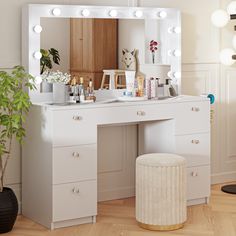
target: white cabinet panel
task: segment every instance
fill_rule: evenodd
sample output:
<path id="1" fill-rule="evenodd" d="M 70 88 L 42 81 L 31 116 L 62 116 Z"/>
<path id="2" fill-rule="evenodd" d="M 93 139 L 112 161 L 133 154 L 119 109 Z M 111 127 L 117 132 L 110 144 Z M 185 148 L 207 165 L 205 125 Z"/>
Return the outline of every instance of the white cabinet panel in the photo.
<path id="1" fill-rule="evenodd" d="M 86 145 L 67 147 L 63 147 L 59 148 L 59 147 L 53 149 L 53 184 L 57 184 L 84 180 L 88 180 L 97 179 L 97 145 L 95 144 L 93 145 Z"/>
<path id="2" fill-rule="evenodd" d="M 180 155 L 186 158 L 187 162 L 187 166 L 191 166 L 208 165 L 210 164 L 210 133 L 206 133 L 204 134 L 195 134 L 179 136 L 175 136 L 175 144 L 176 148 L 175 152 Z"/>
<path id="3" fill-rule="evenodd" d="M 210 132 L 210 102 L 194 102 L 192 103 L 180 103 L 175 105 L 176 113 L 176 123 L 175 134 L 178 135 L 195 133 L 199 133 Z"/>
<path id="4" fill-rule="evenodd" d="M 210 167 L 209 165 L 207 166 L 203 166 L 187 168 L 187 199 L 190 200 L 203 198 L 211 196 L 210 195 Z"/>
<path id="5" fill-rule="evenodd" d="M 71 219 L 76 219 L 82 217 L 86 217 L 98 214 L 97 213 L 97 181 L 86 181 L 84 182 L 80 182 L 67 184 L 57 185 L 53 186 L 53 221 L 61 221 Z"/>

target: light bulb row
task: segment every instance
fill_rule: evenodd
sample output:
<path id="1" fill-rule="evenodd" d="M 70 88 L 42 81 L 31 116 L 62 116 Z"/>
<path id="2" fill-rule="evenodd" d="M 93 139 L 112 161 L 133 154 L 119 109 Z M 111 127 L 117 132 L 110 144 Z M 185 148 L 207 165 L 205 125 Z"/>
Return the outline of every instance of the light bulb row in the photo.
<path id="1" fill-rule="evenodd" d="M 163 11 L 160 11 L 156 13 L 156 17 L 160 19 L 163 19 L 167 17 L 167 12 L 162 10 Z M 87 17 L 91 14 L 90 13 L 89 9 L 84 9 L 80 11 L 79 10 L 78 15 L 84 16 L 82 17 Z M 61 9 L 59 8 L 55 8 L 51 10 L 52 15 L 55 16 L 60 16 L 61 14 Z M 113 17 L 117 17 L 119 13 L 117 10 L 113 9 L 108 12 L 108 16 Z M 133 15 L 138 18 L 144 17 L 143 16 L 143 11 L 141 10 L 137 10 L 133 12 Z"/>

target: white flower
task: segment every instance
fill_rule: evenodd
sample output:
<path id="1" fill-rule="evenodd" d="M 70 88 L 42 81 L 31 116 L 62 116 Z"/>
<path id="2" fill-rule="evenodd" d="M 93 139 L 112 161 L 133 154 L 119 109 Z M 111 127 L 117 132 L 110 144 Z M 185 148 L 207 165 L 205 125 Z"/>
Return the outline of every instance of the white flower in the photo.
<path id="1" fill-rule="evenodd" d="M 58 82 L 66 84 L 70 81 L 71 77 L 71 75 L 67 73 L 63 73 L 60 71 L 55 71 L 57 72 L 52 71 L 48 71 L 46 70 L 41 76 L 43 81 L 47 81 L 49 83 L 54 83 Z"/>

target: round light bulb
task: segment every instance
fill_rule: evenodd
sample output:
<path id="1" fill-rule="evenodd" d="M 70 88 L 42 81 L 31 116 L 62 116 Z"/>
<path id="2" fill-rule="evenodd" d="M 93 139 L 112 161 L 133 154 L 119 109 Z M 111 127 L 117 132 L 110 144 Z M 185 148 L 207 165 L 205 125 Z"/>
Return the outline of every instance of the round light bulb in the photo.
<path id="1" fill-rule="evenodd" d="M 230 2 L 227 8 L 227 11 L 229 15 L 234 14 L 236 14 L 236 1 L 231 1 L 233 2 Z"/>
<path id="2" fill-rule="evenodd" d="M 177 26 L 178 27 L 174 27 L 173 30 L 174 33 L 179 34 L 181 33 L 181 27 Z"/>
<path id="3" fill-rule="evenodd" d="M 233 46 L 236 51 L 236 35 L 234 35 L 232 41 Z"/>
<path id="4" fill-rule="evenodd" d="M 168 29 L 168 33 L 172 34 L 173 32 L 173 27 L 169 27 Z"/>
<path id="5" fill-rule="evenodd" d="M 35 79 L 35 84 L 40 84 L 42 81 L 42 77 L 40 76 L 36 76 Z"/>
<path id="6" fill-rule="evenodd" d="M 169 55 L 167 56 L 172 56 L 173 55 L 172 50 L 168 50 L 167 54 Z"/>
<path id="7" fill-rule="evenodd" d="M 234 64 L 235 62 L 236 61 L 232 59 L 232 57 L 235 53 L 235 51 L 234 50 L 230 48 L 225 48 L 227 49 L 223 49 L 220 53 L 220 61 L 223 65 L 230 66 Z"/>
<path id="8" fill-rule="evenodd" d="M 169 71 L 167 74 L 168 77 L 171 78 L 172 78 L 172 71 Z"/>
<path id="9" fill-rule="evenodd" d="M 167 16 L 167 12 L 163 11 L 161 11 L 157 13 L 158 17 L 163 19 L 164 18 L 168 17 Z"/>
<path id="10" fill-rule="evenodd" d="M 173 51 L 173 55 L 176 57 L 180 57 L 181 55 L 181 51 L 177 49 Z"/>
<path id="11" fill-rule="evenodd" d="M 39 58 L 40 60 L 42 56 L 41 52 L 37 51 L 34 53 L 34 58 L 39 60 Z"/>
<path id="12" fill-rule="evenodd" d="M 90 15 L 90 11 L 87 9 L 83 9 L 85 10 L 82 10 L 81 14 L 85 17 L 88 17 Z"/>
<path id="13" fill-rule="evenodd" d="M 174 78 L 179 79 L 181 78 L 181 72 L 174 72 L 173 74 Z"/>
<path id="14" fill-rule="evenodd" d="M 54 8 L 52 11 L 52 13 L 54 16 L 58 16 L 61 15 L 61 9 L 59 8 Z"/>
<path id="15" fill-rule="evenodd" d="M 138 11 L 135 11 L 134 15 L 139 18 L 141 18 L 143 16 L 143 12 L 140 10 L 136 10 Z"/>
<path id="16" fill-rule="evenodd" d="M 211 16 L 211 20 L 213 24 L 214 26 L 215 24 L 215 26 L 220 28 L 226 26 L 229 21 L 229 16 L 226 11 L 220 9 L 215 11 L 214 11 Z"/>
<path id="17" fill-rule="evenodd" d="M 35 25 L 33 29 L 35 33 L 39 33 L 38 34 L 42 32 L 42 27 L 39 25 Z"/>
<path id="18" fill-rule="evenodd" d="M 110 9 L 109 14 L 111 17 L 116 17 L 118 15 L 117 10 L 111 10 Z"/>

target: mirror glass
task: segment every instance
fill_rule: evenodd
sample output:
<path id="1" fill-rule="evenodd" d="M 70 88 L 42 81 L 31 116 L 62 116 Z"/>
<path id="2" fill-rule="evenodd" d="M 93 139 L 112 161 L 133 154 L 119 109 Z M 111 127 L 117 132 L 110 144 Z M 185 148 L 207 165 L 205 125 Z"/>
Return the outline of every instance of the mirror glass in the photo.
<path id="1" fill-rule="evenodd" d="M 163 81 L 167 78 L 167 74 L 171 69 L 171 61 L 167 51 L 171 48 L 166 21 L 167 20 L 119 19 L 64 18 L 41 18 L 41 25 L 43 30 L 40 36 L 40 48 L 48 51 L 53 48 L 58 52 L 60 59 L 56 58 L 54 63 L 52 58 L 51 61 L 52 69 L 47 59 L 41 67 L 41 73 L 49 68 L 54 71 L 58 70 L 70 74 L 77 79 L 83 76 L 85 85 L 91 79 L 93 80 L 95 89 L 100 89 L 102 80 L 104 73 L 112 73 L 120 70 L 121 74 L 117 88 L 125 88 L 125 82 L 122 76 L 122 70 L 134 70 L 148 77 L 160 77 Z M 102 88 L 109 88 L 107 78 Z M 51 54 L 55 54 L 55 50 L 50 50 Z"/>

